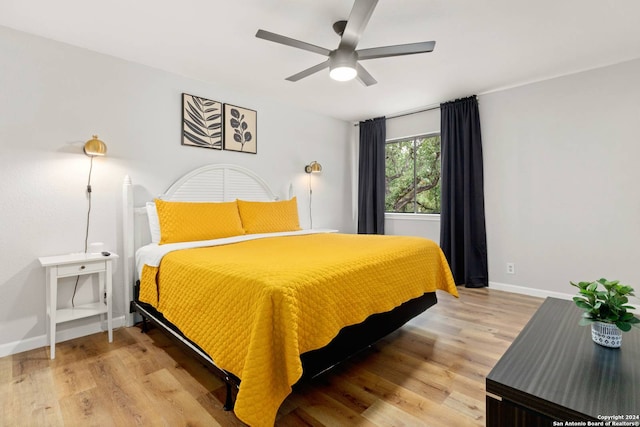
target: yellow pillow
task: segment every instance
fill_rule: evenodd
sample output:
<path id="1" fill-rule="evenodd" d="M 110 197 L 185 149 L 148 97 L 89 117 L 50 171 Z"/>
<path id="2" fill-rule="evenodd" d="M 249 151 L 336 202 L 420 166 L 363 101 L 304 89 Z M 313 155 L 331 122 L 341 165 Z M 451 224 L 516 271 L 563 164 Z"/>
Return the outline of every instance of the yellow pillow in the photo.
<path id="1" fill-rule="evenodd" d="M 161 236 L 159 244 L 216 239 L 244 234 L 236 202 L 173 202 L 156 199 L 155 202 L 158 215 Z"/>
<path id="2" fill-rule="evenodd" d="M 243 228 L 247 234 L 277 232 L 301 230 L 300 229 L 296 196 L 291 199 L 284 201 L 260 202 L 237 200 L 239 210 Z"/>

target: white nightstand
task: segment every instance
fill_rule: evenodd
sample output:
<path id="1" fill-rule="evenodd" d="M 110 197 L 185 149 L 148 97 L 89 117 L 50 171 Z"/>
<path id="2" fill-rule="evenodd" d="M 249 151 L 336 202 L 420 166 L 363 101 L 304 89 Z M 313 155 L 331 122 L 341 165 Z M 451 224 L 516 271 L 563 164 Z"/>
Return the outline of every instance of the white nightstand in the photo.
<path id="1" fill-rule="evenodd" d="M 96 315 L 100 315 L 101 321 L 106 313 L 108 337 L 109 342 L 113 341 L 112 328 L 112 260 L 118 258 L 117 254 L 111 253 L 108 257 L 101 254 L 90 254 L 80 253 L 46 257 L 40 257 L 39 261 L 46 270 L 46 292 L 48 327 L 51 353 L 51 359 L 55 359 L 56 325 L 60 323 Z M 79 305 L 72 308 L 57 309 L 57 287 L 59 278 L 83 275 L 98 274 L 99 278 L 99 301 L 91 303 Z"/>

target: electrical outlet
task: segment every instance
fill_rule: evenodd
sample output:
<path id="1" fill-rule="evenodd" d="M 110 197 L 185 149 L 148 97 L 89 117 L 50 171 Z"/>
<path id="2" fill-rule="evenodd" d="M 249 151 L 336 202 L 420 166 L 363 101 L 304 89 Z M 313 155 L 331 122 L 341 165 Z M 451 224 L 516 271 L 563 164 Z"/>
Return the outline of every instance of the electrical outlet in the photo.
<path id="1" fill-rule="evenodd" d="M 515 264 L 513 263 L 507 263 L 506 266 L 506 270 L 507 274 L 515 274 Z"/>

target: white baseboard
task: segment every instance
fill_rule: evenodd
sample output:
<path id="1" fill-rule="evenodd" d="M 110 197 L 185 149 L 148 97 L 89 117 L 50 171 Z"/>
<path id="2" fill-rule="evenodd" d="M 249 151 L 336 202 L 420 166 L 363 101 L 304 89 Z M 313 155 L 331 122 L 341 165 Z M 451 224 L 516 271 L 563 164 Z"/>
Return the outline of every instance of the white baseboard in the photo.
<path id="1" fill-rule="evenodd" d="M 572 300 L 572 298 L 578 294 L 568 294 L 557 292 L 525 287 L 495 282 L 489 282 L 489 288 L 508 292 L 522 294 L 542 298 L 551 297 L 568 300 Z M 640 310 L 640 304 L 637 304 L 638 298 L 631 297 L 630 300 L 629 305 L 633 306 L 636 310 Z M 638 318 L 638 313 L 633 312 Z"/>
<path id="2" fill-rule="evenodd" d="M 50 345 L 47 334 L 35 337 L 0 345 L 0 357 L 3 357 Z M 96 333 L 98 333 L 106 330 L 106 322 L 96 322 L 90 324 L 76 327 L 56 332 L 56 343 L 65 341 Z M 125 316 L 113 318 L 113 329 L 125 326 Z"/>
<path id="3" fill-rule="evenodd" d="M 573 299 L 574 294 L 568 294 L 557 292 L 531 288 L 508 284 L 489 281 L 489 288 L 514 293 L 527 295 L 541 298 L 552 297 L 569 300 Z"/>

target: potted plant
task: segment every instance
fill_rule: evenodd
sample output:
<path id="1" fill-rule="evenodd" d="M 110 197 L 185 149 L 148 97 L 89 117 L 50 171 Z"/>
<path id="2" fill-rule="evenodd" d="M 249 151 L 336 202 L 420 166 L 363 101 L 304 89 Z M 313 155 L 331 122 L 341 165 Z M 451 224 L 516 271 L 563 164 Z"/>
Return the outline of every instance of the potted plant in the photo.
<path id="1" fill-rule="evenodd" d="M 583 325 L 591 324 L 593 341 L 606 347 L 617 348 L 621 346 L 622 331 L 626 332 L 630 330 L 632 326 L 640 327 L 640 320 L 628 311 L 636 308 L 628 304 L 628 296 L 635 296 L 630 286 L 620 284 L 618 280 L 610 281 L 603 278 L 596 281 L 590 282 L 569 283 L 579 289 L 579 296 L 572 297 L 577 306 L 586 311 L 578 324 Z"/>

